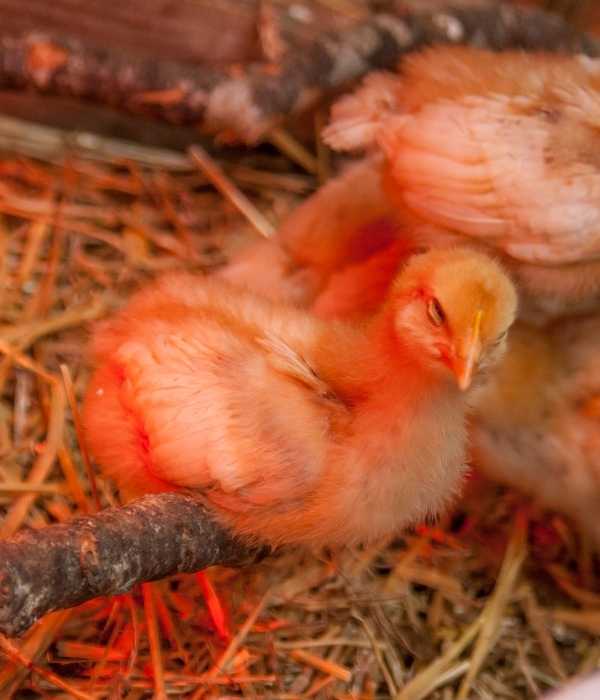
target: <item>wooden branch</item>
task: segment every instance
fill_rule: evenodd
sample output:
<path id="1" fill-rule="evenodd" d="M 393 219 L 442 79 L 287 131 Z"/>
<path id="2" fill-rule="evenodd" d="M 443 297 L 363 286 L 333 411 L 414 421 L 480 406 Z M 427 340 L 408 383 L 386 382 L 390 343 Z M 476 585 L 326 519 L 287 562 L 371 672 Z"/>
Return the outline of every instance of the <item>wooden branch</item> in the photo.
<path id="1" fill-rule="evenodd" d="M 212 565 L 240 566 L 256 560 L 261 553 L 237 540 L 211 517 L 210 512 L 197 500 L 184 494 L 166 493 L 147 496 L 121 508 L 111 508 L 90 516 L 79 517 L 66 524 L 54 525 L 38 530 L 24 530 L 8 540 L 0 541 L 0 632 L 10 636 L 23 633 L 40 617 L 50 611 L 74 606 L 98 596 L 117 594 L 129 590 L 138 583 L 163 578 L 172 574 L 197 571 Z"/>
<path id="2" fill-rule="evenodd" d="M 237 137 L 254 144 L 286 117 L 306 109 L 324 96 L 330 94 L 374 69 L 393 68 L 404 53 L 435 43 L 473 43 L 496 50 L 512 48 L 576 52 L 600 56 L 600 42 L 572 29 L 559 18 L 541 11 L 502 4 L 475 6 L 454 6 L 450 4 L 442 10 L 379 14 L 336 32 L 327 32 L 296 51 L 288 51 L 280 65 L 251 64 L 235 73 L 212 67 L 130 53 L 116 48 L 99 48 L 79 39 L 32 33 L 20 36 L 4 36 L 0 41 L 0 88 L 28 89 L 91 100 L 129 111 L 138 112 L 175 123 L 196 125 L 211 133 Z"/>

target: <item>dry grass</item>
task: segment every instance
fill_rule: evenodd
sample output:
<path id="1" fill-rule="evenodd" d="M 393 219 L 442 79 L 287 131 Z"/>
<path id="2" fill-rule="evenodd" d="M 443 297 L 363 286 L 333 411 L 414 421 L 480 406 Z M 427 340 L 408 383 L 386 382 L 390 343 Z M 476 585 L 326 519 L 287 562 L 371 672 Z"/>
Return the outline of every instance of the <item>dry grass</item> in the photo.
<path id="1" fill-rule="evenodd" d="M 20 640 L 0 639 L 0 697 L 94 698 L 215 697 L 415 699 L 531 698 L 573 676 L 600 666 L 600 571 L 587 546 L 561 517 L 538 512 L 520 496 L 473 477 L 464 497 L 441 523 L 416 530 L 391 543 L 321 559 L 296 551 L 286 551 L 244 571 L 212 570 L 207 577 L 180 576 L 113 599 L 97 599 L 72 610 L 50 614 Z M 323 148 L 307 159 L 284 132 L 274 140 L 309 168 L 310 174 L 276 151 L 250 152 L 219 162 L 227 182 L 246 195 L 233 203 L 216 192 L 193 162 L 176 155 L 111 144 L 51 161 L 5 155 L 0 161 L 0 388 L 0 533 L 5 536 L 24 526 L 40 527 L 116 501 L 113 490 L 87 463 L 77 440 L 76 406 L 88 379 L 85 350 L 88 323 L 117 307 L 138 285 L 164 270 L 183 267 L 201 274 L 225 262 L 229 253 L 257 228 L 267 231 L 329 167 Z M 44 153 L 44 134 L 26 152 Z"/>

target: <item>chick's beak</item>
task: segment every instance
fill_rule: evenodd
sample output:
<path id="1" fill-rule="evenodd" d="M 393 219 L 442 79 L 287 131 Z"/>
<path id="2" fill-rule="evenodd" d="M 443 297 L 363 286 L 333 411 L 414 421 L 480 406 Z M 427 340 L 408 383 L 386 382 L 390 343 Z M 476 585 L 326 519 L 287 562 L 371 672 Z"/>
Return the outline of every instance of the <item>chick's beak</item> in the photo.
<path id="1" fill-rule="evenodd" d="M 477 366 L 481 353 L 481 325 L 483 314 L 483 310 L 478 310 L 475 315 L 469 335 L 465 344 L 461 351 L 456 353 L 452 364 L 452 368 L 457 380 L 459 388 L 463 391 L 467 390 L 471 384 L 474 371 Z"/>

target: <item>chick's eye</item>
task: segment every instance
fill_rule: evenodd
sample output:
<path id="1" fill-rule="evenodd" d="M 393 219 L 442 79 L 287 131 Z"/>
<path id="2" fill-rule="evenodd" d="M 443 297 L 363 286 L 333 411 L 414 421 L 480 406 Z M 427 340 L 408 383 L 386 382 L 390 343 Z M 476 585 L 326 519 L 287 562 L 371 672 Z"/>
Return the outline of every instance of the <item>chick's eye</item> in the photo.
<path id="1" fill-rule="evenodd" d="M 428 301 L 427 311 L 430 321 L 437 327 L 441 326 L 445 322 L 446 318 L 445 314 L 441 305 L 436 298 L 433 298 Z"/>

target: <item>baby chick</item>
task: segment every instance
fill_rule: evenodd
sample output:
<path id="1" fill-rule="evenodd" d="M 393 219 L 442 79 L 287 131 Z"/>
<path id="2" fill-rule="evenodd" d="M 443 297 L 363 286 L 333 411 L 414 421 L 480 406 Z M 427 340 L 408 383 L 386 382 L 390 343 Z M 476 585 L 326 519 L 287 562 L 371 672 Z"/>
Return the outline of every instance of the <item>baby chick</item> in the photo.
<path id="1" fill-rule="evenodd" d="M 538 321 L 595 307 L 600 298 L 600 159 L 596 155 L 600 141 L 600 61 L 581 57 L 513 52 L 495 53 L 468 47 L 437 47 L 409 57 L 403 62 L 400 74 L 371 75 L 357 92 L 340 100 L 333 108 L 331 125 L 324 131 L 327 143 L 340 150 L 361 148 L 385 154 L 386 164 L 382 187 L 397 209 L 402 235 L 418 235 L 434 240 L 437 233 L 471 239 L 471 243 L 499 253 L 516 278 L 523 294 L 522 315 Z"/>
<path id="2" fill-rule="evenodd" d="M 600 316 L 572 318 L 544 330 L 520 323 L 516 324 L 511 331 L 506 354 L 486 384 L 475 392 L 470 434 L 475 464 L 492 478 L 510 484 L 530 493 L 544 506 L 567 513 L 600 545 L 600 413 L 597 402 L 600 395 L 600 364 L 597 357 L 600 344 Z"/>
<path id="3" fill-rule="evenodd" d="M 346 265 L 357 265 L 377 253 L 385 250 L 399 240 L 396 207 L 381 187 L 380 174 L 384 159 L 378 155 L 353 164 L 337 177 L 332 179 L 296 208 L 282 223 L 274 240 L 262 240 L 252 243 L 217 274 L 221 278 L 249 288 L 271 298 L 309 307 L 328 284 L 331 275 L 339 273 Z M 385 297 L 385 293 L 377 299 L 380 304 Z"/>
<path id="4" fill-rule="evenodd" d="M 293 307 L 274 302 L 217 279 L 200 279 L 184 275 L 168 276 L 136 295 L 118 316 L 98 326 L 92 345 L 97 366 L 86 396 L 83 417 L 87 445 L 99 465 L 129 496 L 150 491 L 185 489 L 200 494 L 223 522 L 239 535 L 270 544 L 300 543 L 317 547 L 372 541 L 438 511 L 458 488 L 464 469 L 467 392 L 480 367 L 498 361 L 516 310 L 516 294 L 511 282 L 495 261 L 465 248 L 414 255 L 392 284 L 386 302 L 368 323 L 326 322 Z"/>
<path id="5" fill-rule="evenodd" d="M 286 301 L 311 310 L 322 318 L 357 317 L 373 313 L 382 303 L 401 263 L 427 247 L 455 246 L 456 237 L 437 230 L 427 231 L 422 227 L 418 231 L 408 229 L 396 204 L 392 203 L 381 184 L 385 163 L 380 154 L 352 164 L 299 205 L 282 223 L 275 239 L 253 242 L 219 272 L 217 276 L 273 299 Z"/>

